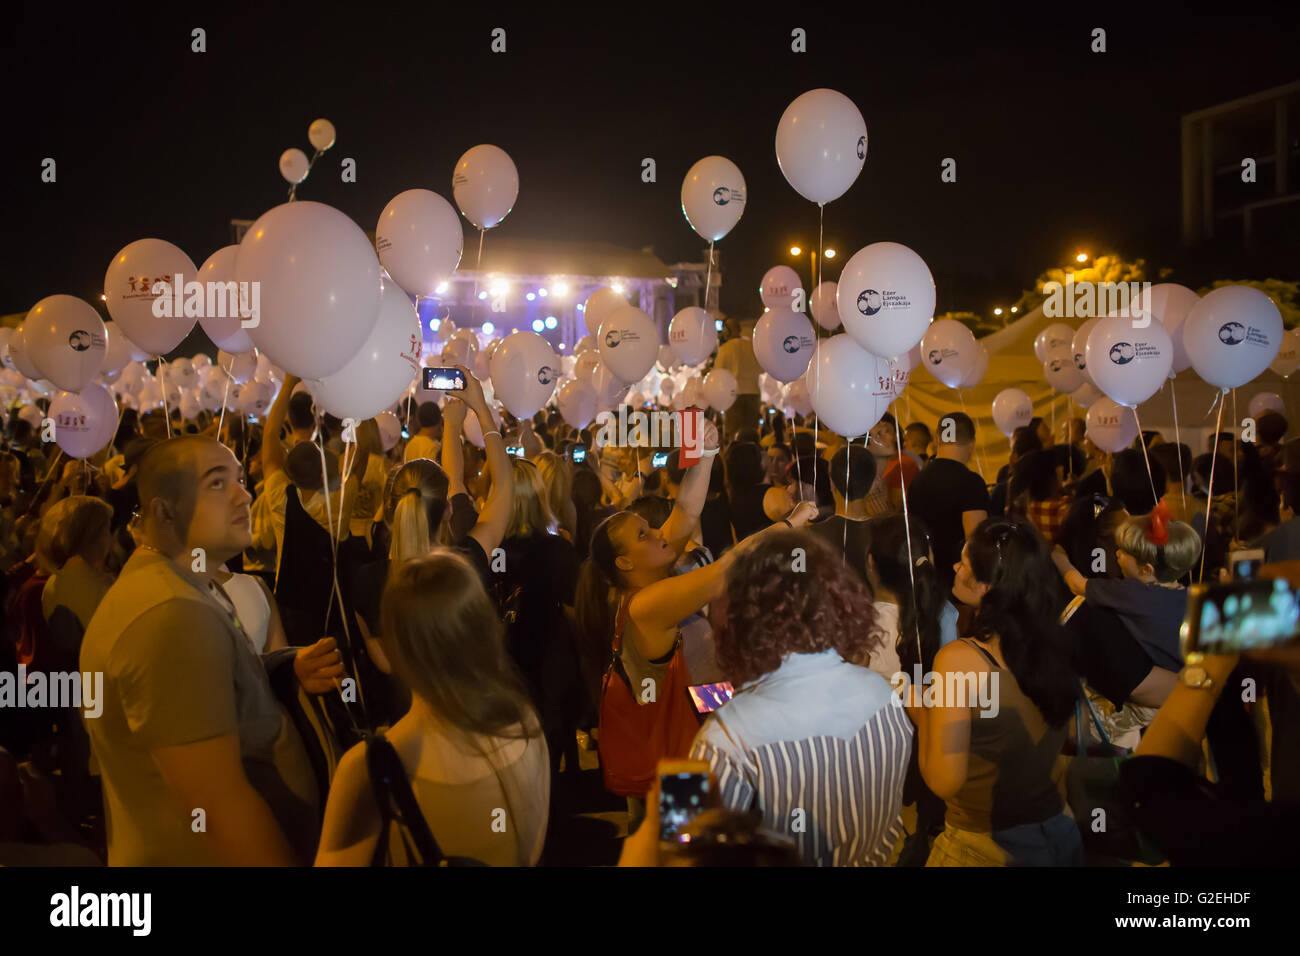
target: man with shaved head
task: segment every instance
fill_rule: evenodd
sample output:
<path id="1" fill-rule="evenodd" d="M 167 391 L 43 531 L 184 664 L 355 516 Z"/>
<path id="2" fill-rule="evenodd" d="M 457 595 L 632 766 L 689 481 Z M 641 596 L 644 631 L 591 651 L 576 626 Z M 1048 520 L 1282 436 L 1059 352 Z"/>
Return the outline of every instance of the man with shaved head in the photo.
<path id="1" fill-rule="evenodd" d="M 317 793 L 300 739 L 272 694 L 266 671 L 243 631 L 235 607 L 212 573 L 248 546 L 250 535 L 249 500 L 240 464 L 227 448 L 209 437 L 185 436 L 158 442 L 139 459 L 137 477 L 140 503 L 138 547 L 92 617 L 80 651 L 83 670 L 104 673 L 104 713 L 85 722 L 103 776 L 110 865 L 286 865 L 309 861 L 314 850 Z M 332 640 L 296 651 L 295 669 L 306 690 L 318 692 L 342 672 Z"/>

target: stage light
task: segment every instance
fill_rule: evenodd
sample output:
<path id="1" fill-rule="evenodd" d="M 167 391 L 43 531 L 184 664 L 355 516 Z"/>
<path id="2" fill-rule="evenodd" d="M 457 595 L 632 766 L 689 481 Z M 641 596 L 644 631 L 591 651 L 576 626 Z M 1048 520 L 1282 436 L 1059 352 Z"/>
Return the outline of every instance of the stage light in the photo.
<path id="1" fill-rule="evenodd" d="M 526 293 L 525 297 L 527 301 L 534 301 L 536 297 L 534 293 L 530 292 Z"/>
<path id="2" fill-rule="evenodd" d="M 585 304 L 578 304 L 576 307 L 578 311 L 583 312 L 585 312 Z"/>
<path id="3" fill-rule="evenodd" d="M 538 289 L 538 295 L 542 297 L 548 297 L 548 290 L 544 287 Z"/>
<path id="4" fill-rule="evenodd" d="M 490 287 L 491 291 L 494 296 L 499 296 L 505 293 L 509 287 L 509 283 L 504 280 L 495 280 Z"/>
<path id="5" fill-rule="evenodd" d="M 558 346 L 560 350 L 564 350 L 567 348 L 566 347 L 565 343 L 560 343 L 559 346 Z"/>
<path id="6" fill-rule="evenodd" d="M 546 328 L 553 330 L 558 326 L 558 321 L 554 315 L 548 315 L 544 323 Z"/>
<path id="7" fill-rule="evenodd" d="M 489 335 L 493 334 L 495 330 L 495 325 L 491 322 L 485 322 L 482 326 L 482 333 Z"/>
<path id="8" fill-rule="evenodd" d="M 438 284 L 436 288 L 436 294 L 442 294 L 446 292 L 448 287 L 448 283 L 444 281 Z"/>
<path id="9" fill-rule="evenodd" d="M 535 319 L 532 324 L 533 331 L 540 333 L 544 328 L 544 323 L 539 319 Z"/>
<path id="10" fill-rule="evenodd" d="M 437 331 L 440 326 L 441 319 L 436 318 L 432 318 L 429 323 L 431 331 Z"/>
<path id="11" fill-rule="evenodd" d="M 613 291 L 620 295 L 623 295 L 625 291 L 625 288 L 622 283 L 616 282 L 612 286 Z"/>
<path id="12" fill-rule="evenodd" d="M 567 295 L 569 291 L 567 283 L 561 281 L 553 284 L 552 290 L 555 295 L 563 297 Z"/>

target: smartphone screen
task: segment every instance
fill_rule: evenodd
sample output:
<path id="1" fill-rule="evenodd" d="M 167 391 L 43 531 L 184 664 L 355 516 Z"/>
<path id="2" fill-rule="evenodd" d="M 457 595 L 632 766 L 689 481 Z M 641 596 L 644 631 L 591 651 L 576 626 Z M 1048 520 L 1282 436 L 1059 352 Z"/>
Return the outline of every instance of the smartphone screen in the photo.
<path id="1" fill-rule="evenodd" d="M 1243 581 L 1194 589 L 1183 626 L 1184 654 L 1195 651 L 1206 654 L 1234 653 L 1284 644 L 1300 635 L 1300 600 L 1287 580 L 1278 578 Z"/>
<path id="2" fill-rule="evenodd" d="M 698 762 L 674 761 L 660 769 L 667 771 L 660 774 L 659 814 L 660 818 L 660 841 L 676 843 L 684 842 L 682 832 L 700 812 L 706 808 L 710 785 L 707 765 Z M 698 763 L 698 769 L 686 770 L 688 766 Z"/>
<path id="3" fill-rule="evenodd" d="M 1231 551 L 1228 564 L 1234 580 L 1246 581 L 1255 579 L 1259 568 L 1263 565 L 1265 556 L 1263 549 Z"/>
<path id="4" fill-rule="evenodd" d="M 572 461 L 575 463 L 581 463 L 585 461 L 586 453 L 586 448 L 577 447 L 572 450 Z"/>
<path id="5" fill-rule="evenodd" d="M 506 452 L 510 455 L 522 458 L 524 457 L 524 450 L 522 445 L 507 445 Z"/>
<path id="6" fill-rule="evenodd" d="M 424 372 L 424 389 L 451 390 L 465 390 L 466 384 L 463 374 L 454 368 L 446 367 L 425 367 Z"/>
<path id="7" fill-rule="evenodd" d="M 669 453 L 655 453 L 652 457 L 652 466 L 657 468 L 666 466 L 669 457 Z"/>
<path id="8" fill-rule="evenodd" d="M 697 713 L 702 714 L 710 713 L 716 710 L 732 699 L 734 692 L 733 685 L 728 682 L 688 686 L 688 690 L 692 703 Z"/>

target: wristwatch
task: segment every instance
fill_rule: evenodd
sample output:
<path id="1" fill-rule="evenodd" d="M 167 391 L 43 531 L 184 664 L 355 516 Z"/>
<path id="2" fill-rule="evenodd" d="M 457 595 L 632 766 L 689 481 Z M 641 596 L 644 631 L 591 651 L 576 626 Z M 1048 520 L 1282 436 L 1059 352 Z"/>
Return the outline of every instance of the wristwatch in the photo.
<path id="1" fill-rule="evenodd" d="M 1203 655 L 1197 653 L 1187 654 L 1187 663 L 1180 673 L 1179 678 L 1184 685 L 1193 689 L 1208 689 L 1213 686 L 1213 682 L 1202 662 Z"/>

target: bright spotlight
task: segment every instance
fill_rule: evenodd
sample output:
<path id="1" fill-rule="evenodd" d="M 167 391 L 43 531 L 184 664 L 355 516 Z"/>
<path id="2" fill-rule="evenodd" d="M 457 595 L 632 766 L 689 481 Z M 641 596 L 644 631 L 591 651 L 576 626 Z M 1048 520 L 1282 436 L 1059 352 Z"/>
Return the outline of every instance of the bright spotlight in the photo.
<path id="1" fill-rule="evenodd" d="M 538 289 L 538 294 L 539 296 L 544 298 L 548 296 L 548 290 L 544 287 Z"/>
<path id="2" fill-rule="evenodd" d="M 543 331 L 544 327 L 543 321 L 539 319 L 535 319 L 532 323 L 533 332 L 534 331 L 539 333 Z"/>
<path id="3" fill-rule="evenodd" d="M 526 293 L 525 297 L 527 301 L 534 301 L 536 297 L 534 293 L 530 292 Z"/>
<path id="4" fill-rule="evenodd" d="M 558 325 L 558 319 L 553 315 L 548 315 L 544 322 L 546 329 L 555 329 Z"/>
<path id="5" fill-rule="evenodd" d="M 488 296 L 488 293 L 485 291 L 480 291 L 478 294 L 478 298 L 481 300 L 485 300 Z"/>
<path id="6" fill-rule="evenodd" d="M 436 288 L 436 294 L 442 294 L 446 292 L 448 287 L 448 283 L 444 281 L 440 283 Z"/>

